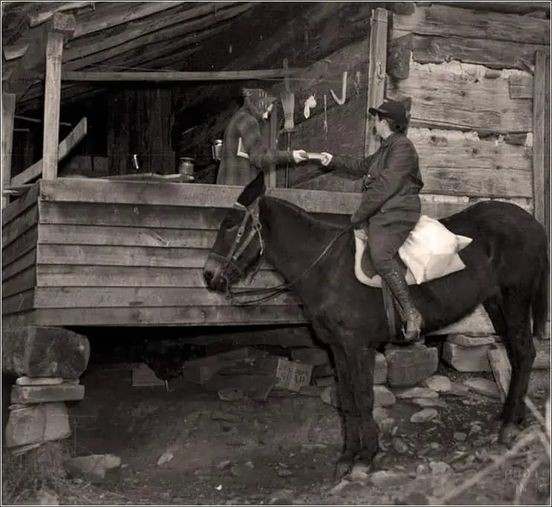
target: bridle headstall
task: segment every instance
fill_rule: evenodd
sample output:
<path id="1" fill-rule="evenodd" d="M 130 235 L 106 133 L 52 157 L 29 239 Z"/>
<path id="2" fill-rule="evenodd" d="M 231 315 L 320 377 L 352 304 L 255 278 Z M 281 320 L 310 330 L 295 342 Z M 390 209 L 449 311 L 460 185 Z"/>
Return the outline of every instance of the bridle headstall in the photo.
<path id="1" fill-rule="evenodd" d="M 317 258 L 296 278 L 289 282 L 285 282 L 276 286 L 263 288 L 232 288 L 227 283 L 226 294 L 234 306 L 252 306 L 272 299 L 285 292 L 289 291 L 295 285 L 306 277 L 328 253 L 338 239 L 354 227 L 351 225 L 340 231 L 326 246 Z M 251 208 L 238 202 L 233 203 L 233 208 L 243 211 L 244 215 L 231 248 L 226 257 L 211 251 L 211 255 L 222 259 L 224 266 L 224 271 L 231 265 L 243 277 L 244 271 L 238 266 L 238 259 L 249 245 L 256 235 L 259 237 L 260 249 L 259 258 L 264 252 L 264 243 L 261 231 L 262 227 L 259 217 L 258 201 L 254 200 L 256 205 Z M 240 244 L 249 220 L 251 218 L 252 226 L 244 241 Z M 245 295 L 259 295 L 259 297 L 243 301 L 236 298 Z M 250 279 L 251 282 L 259 270 L 259 264 Z"/>

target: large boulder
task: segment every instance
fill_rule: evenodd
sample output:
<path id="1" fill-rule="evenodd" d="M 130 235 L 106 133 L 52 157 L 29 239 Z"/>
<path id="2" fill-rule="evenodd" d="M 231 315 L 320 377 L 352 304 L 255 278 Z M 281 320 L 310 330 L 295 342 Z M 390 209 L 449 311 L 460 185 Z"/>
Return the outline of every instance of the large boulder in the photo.
<path id="1" fill-rule="evenodd" d="M 67 379 L 76 379 L 84 372 L 87 366 L 90 354 L 89 340 L 84 336 L 62 328 L 52 327 L 25 326 L 14 329 L 6 330 L 2 333 L 2 373 L 18 376 L 39 377 L 61 377 Z"/>

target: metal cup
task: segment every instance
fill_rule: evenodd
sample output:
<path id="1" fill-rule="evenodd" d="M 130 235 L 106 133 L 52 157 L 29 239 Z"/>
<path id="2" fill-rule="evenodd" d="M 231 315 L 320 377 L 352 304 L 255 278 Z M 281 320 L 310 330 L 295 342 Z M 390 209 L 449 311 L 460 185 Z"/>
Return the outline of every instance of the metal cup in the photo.
<path id="1" fill-rule="evenodd" d="M 222 157 L 223 140 L 219 139 L 215 139 L 211 147 L 212 157 L 215 160 L 220 161 Z"/>

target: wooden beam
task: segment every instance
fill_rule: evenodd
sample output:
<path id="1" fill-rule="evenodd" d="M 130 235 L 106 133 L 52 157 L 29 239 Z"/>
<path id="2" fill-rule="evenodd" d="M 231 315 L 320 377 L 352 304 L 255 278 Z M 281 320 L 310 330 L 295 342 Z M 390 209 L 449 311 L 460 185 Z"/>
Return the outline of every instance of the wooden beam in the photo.
<path id="1" fill-rule="evenodd" d="M 83 118 L 68 135 L 58 146 L 56 163 L 64 159 L 75 146 L 84 138 L 87 133 L 87 119 Z M 11 186 L 17 186 L 22 185 L 32 180 L 40 175 L 42 171 L 43 160 L 39 160 L 19 174 L 11 179 Z"/>
<path id="2" fill-rule="evenodd" d="M 42 171 L 42 179 L 55 179 L 57 175 L 59 128 L 61 93 L 61 71 L 64 36 L 73 32 L 75 28 L 75 17 L 56 13 L 53 16 L 51 29 L 48 34 L 46 49 L 45 101 L 44 106 L 43 158 Z"/>
<path id="3" fill-rule="evenodd" d="M 479 12 L 468 9 L 462 8 L 462 4 L 452 7 L 436 3 L 429 6 L 416 6 L 415 13 L 407 15 L 394 14 L 394 29 L 421 35 L 454 36 L 469 38 L 499 40 L 533 44 L 548 45 L 550 37 L 549 20 L 517 15 L 489 12 Z"/>
<path id="4" fill-rule="evenodd" d="M 128 23 L 139 19 L 144 18 L 156 13 L 174 8 L 178 5 L 172 2 L 127 2 L 117 3 L 101 2 L 96 4 L 96 10 L 88 15 L 83 17 L 83 21 L 79 23 L 73 35 L 73 38 L 81 37 L 88 34 L 108 29 L 112 27 Z"/>
<path id="5" fill-rule="evenodd" d="M 19 43 L 9 46 L 4 46 L 3 50 L 5 61 L 9 61 L 17 59 L 25 55 L 29 47 L 29 43 Z"/>
<path id="6" fill-rule="evenodd" d="M 139 48 L 148 48 L 157 43 L 177 37 L 181 38 L 186 35 L 211 27 L 240 14 L 251 8 L 251 4 L 238 4 L 230 3 L 229 7 L 225 4 L 201 3 L 195 5 L 191 8 L 184 5 L 180 6 L 181 11 L 177 11 L 156 16 L 152 19 L 147 18 L 127 26 L 124 31 L 119 31 L 113 34 L 102 33 L 92 39 L 88 37 L 75 42 L 69 42 L 64 52 L 63 62 L 65 70 L 75 70 L 93 65 L 124 54 L 131 50 Z"/>
<path id="7" fill-rule="evenodd" d="M 545 97 L 549 90 L 546 90 L 546 64 L 547 56 L 546 52 L 540 50 L 536 52 L 536 60 L 534 82 L 533 107 L 533 181 L 534 203 L 534 212 L 535 218 L 541 223 L 545 225 L 545 149 L 551 149 L 545 146 L 545 122 L 550 120 L 545 115 Z"/>
<path id="8" fill-rule="evenodd" d="M 13 146 L 13 132 L 14 116 L 16 100 L 16 94 L 4 93 L 2 95 L 2 137 L 1 141 L 2 155 L 1 159 L 2 167 L 2 190 L 3 190 L 10 185 L 11 175 L 12 150 Z M 3 210 L 8 204 L 10 199 L 2 193 L 2 197 L 1 206 Z"/>
<path id="9" fill-rule="evenodd" d="M 482 10 L 486 12 L 497 12 L 522 15 L 526 14 L 530 15 L 537 12 L 544 13 L 550 12 L 550 5 L 549 1 L 543 2 L 495 2 L 479 1 L 481 2 L 466 2 L 461 4 L 462 8 L 473 10 Z M 444 2 L 441 4 L 455 7 L 459 6 L 458 2 Z"/>
<path id="10" fill-rule="evenodd" d="M 378 146 L 378 142 L 373 133 L 375 119 L 369 112 L 370 108 L 379 106 L 383 102 L 385 89 L 386 62 L 387 54 L 388 11 L 378 7 L 372 14 L 370 22 L 370 36 L 369 57 L 368 80 L 368 95 L 366 111 L 365 145 L 364 150 L 364 155 L 366 156 L 375 151 Z"/>
<path id="11" fill-rule="evenodd" d="M 63 80 L 68 81 L 94 81 L 107 82 L 114 81 L 119 82 L 123 81 L 172 82 L 213 81 L 250 80 L 279 79 L 284 77 L 283 69 L 269 69 L 267 70 L 218 71 L 183 72 L 171 71 L 135 72 L 105 72 L 71 71 L 63 73 Z M 298 73 L 301 69 L 290 69 L 289 73 Z"/>

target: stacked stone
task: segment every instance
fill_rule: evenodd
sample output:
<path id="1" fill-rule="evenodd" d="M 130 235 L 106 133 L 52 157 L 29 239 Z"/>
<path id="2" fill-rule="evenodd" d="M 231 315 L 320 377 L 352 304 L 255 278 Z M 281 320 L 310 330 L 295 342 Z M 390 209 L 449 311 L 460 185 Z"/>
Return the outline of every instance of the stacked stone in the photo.
<path id="1" fill-rule="evenodd" d="M 386 420 L 383 408 L 395 404 L 397 396 L 402 395 L 404 388 L 418 385 L 436 372 L 439 360 L 437 349 L 420 343 L 403 346 L 388 345 L 383 353 L 377 352 L 375 356 L 374 387 L 374 405 L 377 409 L 375 415 L 383 416 L 382 421 Z M 310 357 L 306 352 L 298 354 L 292 351 L 292 358 L 313 364 L 314 357 L 318 358 L 313 370 L 313 385 L 325 387 L 321 395 L 323 401 L 337 407 L 337 400 L 334 371 L 330 365 L 328 356 L 323 350 L 324 354 L 317 352 L 310 352 Z M 418 398 L 431 397 L 438 394 L 427 387 L 423 392 L 418 393 Z M 304 349 L 314 351 L 318 349 Z M 419 401 L 424 406 L 424 401 Z"/>
<path id="2" fill-rule="evenodd" d="M 37 447 L 46 442 L 65 439 L 71 435 L 68 411 L 65 402 L 80 400 L 84 398 L 84 386 L 80 385 L 78 379 L 87 366 L 89 358 L 89 343 L 86 337 L 61 328 L 27 326 L 13 330 L 6 330 L 3 335 L 3 373 L 18 377 L 11 391 L 8 421 L 5 431 L 5 446 L 18 454 Z"/>
<path id="3" fill-rule="evenodd" d="M 461 372 L 491 372 L 491 367 L 489 361 L 489 351 L 496 348 L 497 337 L 493 336 L 470 336 L 463 334 L 449 334 L 443 346 L 443 358 L 444 362 Z"/>

